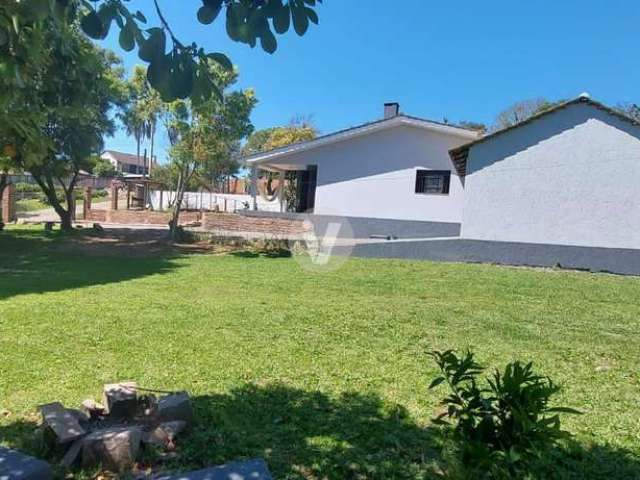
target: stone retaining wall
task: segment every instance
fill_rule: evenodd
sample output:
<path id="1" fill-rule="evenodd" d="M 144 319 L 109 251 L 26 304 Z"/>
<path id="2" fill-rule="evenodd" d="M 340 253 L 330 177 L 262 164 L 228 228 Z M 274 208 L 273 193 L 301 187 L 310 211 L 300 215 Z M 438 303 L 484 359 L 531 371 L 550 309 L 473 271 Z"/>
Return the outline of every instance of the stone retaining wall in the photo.
<path id="1" fill-rule="evenodd" d="M 295 220 L 278 218 L 258 217 L 252 217 L 234 214 L 206 212 L 203 214 L 202 225 L 207 230 L 215 230 L 239 232 L 246 232 L 270 234 L 275 236 L 298 235 L 304 233 L 305 229 L 302 220 Z"/>

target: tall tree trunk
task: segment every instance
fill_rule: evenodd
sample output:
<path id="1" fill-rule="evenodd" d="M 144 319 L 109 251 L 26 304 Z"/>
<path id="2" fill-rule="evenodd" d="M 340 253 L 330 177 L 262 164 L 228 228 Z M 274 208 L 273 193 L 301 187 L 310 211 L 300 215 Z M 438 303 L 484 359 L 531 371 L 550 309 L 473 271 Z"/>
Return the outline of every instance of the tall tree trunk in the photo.
<path id="1" fill-rule="evenodd" d="M 184 176 L 183 172 L 180 172 L 177 185 L 176 196 L 171 212 L 170 229 L 170 235 L 172 240 L 176 242 L 178 235 L 179 218 L 181 206 L 184 196 L 185 185 Z"/>
<path id="2" fill-rule="evenodd" d="M 68 188 L 65 186 L 62 180 L 58 179 L 64 190 L 65 200 L 67 204 L 67 209 L 64 208 L 57 196 L 53 177 L 48 174 L 39 174 L 31 172 L 34 178 L 47 198 L 48 201 L 60 219 L 61 230 L 65 231 L 69 231 L 73 229 L 74 197 L 73 199 L 75 185 L 77 178 L 77 172 L 73 177 Z"/>
<path id="3" fill-rule="evenodd" d="M 136 171 L 139 167 L 140 161 L 141 141 L 141 138 L 139 134 L 136 136 L 137 146 L 137 160 Z"/>
<path id="4" fill-rule="evenodd" d="M 0 226 L 4 225 L 3 224 L 3 219 L 2 214 L 3 216 L 2 202 L 5 188 L 6 188 L 8 181 L 8 177 L 7 173 L 2 172 L 4 173 L 0 173 Z"/>
<path id="5" fill-rule="evenodd" d="M 150 135 L 150 155 L 149 168 L 148 173 L 150 178 L 151 177 L 152 167 L 154 159 L 154 149 L 155 133 L 156 127 L 155 123 L 152 123 Z"/>

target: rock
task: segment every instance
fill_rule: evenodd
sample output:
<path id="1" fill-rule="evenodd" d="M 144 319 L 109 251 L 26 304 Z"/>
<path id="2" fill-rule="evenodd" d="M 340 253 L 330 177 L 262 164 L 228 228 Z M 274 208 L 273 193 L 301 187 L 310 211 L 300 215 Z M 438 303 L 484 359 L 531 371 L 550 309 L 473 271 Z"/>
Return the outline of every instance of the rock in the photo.
<path id="1" fill-rule="evenodd" d="M 158 402 L 157 414 L 160 421 L 171 421 L 180 420 L 184 421 L 188 424 L 192 421 L 193 415 L 192 408 L 189 396 L 186 392 L 181 392 L 179 393 L 171 394 L 160 398 Z"/>
<path id="2" fill-rule="evenodd" d="M 157 408 L 158 402 L 156 397 L 152 394 L 146 394 L 138 397 L 138 407 L 142 412 L 145 420 L 151 420 L 156 418 L 157 412 Z"/>
<path id="3" fill-rule="evenodd" d="M 81 426 L 76 416 L 63 407 L 58 401 L 53 403 L 39 406 L 42 416 L 44 425 L 55 434 L 57 444 L 63 444 L 71 442 L 85 435 L 85 431 Z"/>
<path id="4" fill-rule="evenodd" d="M 81 406 L 81 410 L 85 413 L 92 419 L 99 417 L 104 414 L 106 409 L 105 406 L 97 402 L 92 399 L 87 399 L 82 402 Z"/>
<path id="5" fill-rule="evenodd" d="M 146 443 L 164 446 L 171 449 L 174 448 L 174 438 L 187 427 L 187 422 L 180 420 L 176 421 L 162 423 L 151 431 L 144 434 L 143 437 L 143 442 Z"/>
<path id="6" fill-rule="evenodd" d="M 241 462 L 234 463 L 181 474 L 172 476 L 161 476 L 155 480 L 274 480 L 266 464 L 263 459 L 254 459 Z"/>
<path id="7" fill-rule="evenodd" d="M 90 421 L 91 417 L 90 416 L 87 412 L 77 409 L 65 408 L 66 412 L 68 413 L 77 419 L 81 426 L 85 423 Z"/>
<path id="8" fill-rule="evenodd" d="M 61 467 L 67 468 L 71 467 L 75 462 L 79 454 L 83 447 L 84 440 L 85 439 L 81 438 L 74 441 L 71 445 L 62 459 L 60 463 Z"/>
<path id="9" fill-rule="evenodd" d="M 137 407 L 137 396 L 136 392 L 137 384 L 134 382 L 123 382 L 115 384 L 108 384 L 104 385 L 103 398 L 103 402 L 109 415 L 115 418 L 131 418 L 135 415 Z"/>
<path id="10" fill-rule="evenodd" d="M 20 452 L 0 447 L 0 480 L 51 480 L 53 476 L 50 465 L 46 462 L 26 455 Z"/>
<path id="11" fill-rule="evenodd" d="M 142 436 L 142 431 L 140 427 L 123 427 L 98 430 L 88 435 L 83 439 L 82 458 L 83 467 L 88 468 L 100 465 L 105 469 L 116 472 L 122 472 L 130 469 L 135 462 L 140 448 L 140 444 Z"/>

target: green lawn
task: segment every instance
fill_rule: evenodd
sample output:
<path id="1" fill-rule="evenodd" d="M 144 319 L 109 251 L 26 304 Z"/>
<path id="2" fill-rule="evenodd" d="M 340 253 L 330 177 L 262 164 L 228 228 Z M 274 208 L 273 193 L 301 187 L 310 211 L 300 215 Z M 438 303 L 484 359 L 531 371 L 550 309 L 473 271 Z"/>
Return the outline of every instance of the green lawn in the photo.
<path id="1" fill-rule="evenodd" d="M 46 209 L 51 207 L 41 201 L 41 200 L 33 198 L 35 199 L 25 199 L 16 201 L 16 211 L 19 213 L 36 211 Z"/>
<path id="2" fill-rule="evenodd" d="M 166 251 L 149 255 L 128 255 L 124 248 L 111 255 L 69 245 L 70 240 L 20 228 L 0 233 L 0 443 L 36 452 L 33 414 L 38 404 L 59 400 L 73 406 L 89 396 L 99 397 L 102 383 L 131 379 L 144 386 L 170 390 L 187 389 L 195 398 L 197 423 L 191 433 L 179 441 L 179 456 L 169 467 L 183 468 L 217 464 L 236 458 L 260 456 L 266 458 L 276 478 L 340 479 L 345 478 L 422 478 L 429 475 L 438 456 L 439 434 L 430 423 L 444 390 L 426 390 L 436 370 L 424 352 L 430 349 L 473 348 L 481 362 L 494 367 L 514 359 L 533 360 L 538 369 L 564 386 L 557 403 L 581 409 L 585 415 L 566 418 L 566 426 L 576 437 L 571 450 L 550 455 L 558 478 L 640 478 L 640 278 L 568 272 L 426 262 L 351 259 L 334 273 L 308 273 L 292 258 L 270 258 L 239 255 L 189 255 Z"/>

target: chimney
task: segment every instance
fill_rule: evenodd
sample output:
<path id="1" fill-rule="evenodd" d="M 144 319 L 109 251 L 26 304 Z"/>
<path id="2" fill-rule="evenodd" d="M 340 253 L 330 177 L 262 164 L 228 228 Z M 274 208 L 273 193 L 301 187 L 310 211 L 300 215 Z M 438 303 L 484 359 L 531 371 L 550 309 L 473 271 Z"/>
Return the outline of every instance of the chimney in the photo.
<path id="1" fill-rule="evenodd" d="M 399 103 L 385 103 L 384 106 L 384 119 L 387 119 L 392 118 L 398 115 L 399 115 L 399 107 L 400 109 Z"/>

